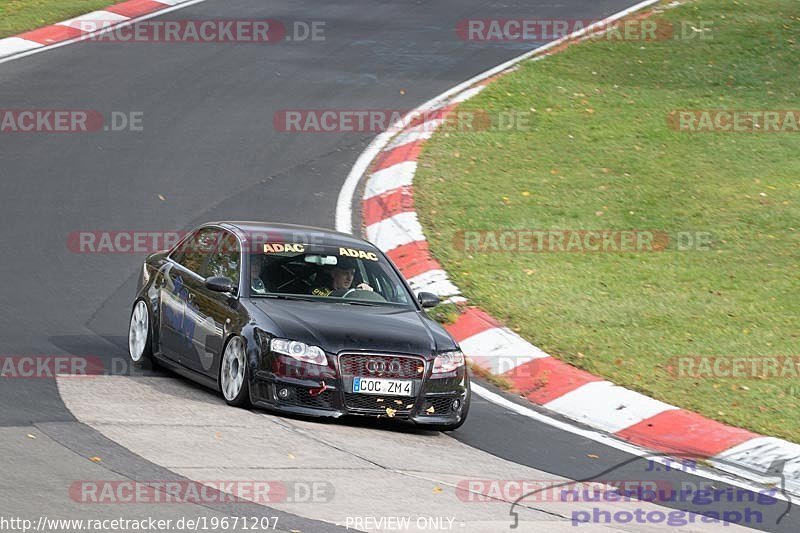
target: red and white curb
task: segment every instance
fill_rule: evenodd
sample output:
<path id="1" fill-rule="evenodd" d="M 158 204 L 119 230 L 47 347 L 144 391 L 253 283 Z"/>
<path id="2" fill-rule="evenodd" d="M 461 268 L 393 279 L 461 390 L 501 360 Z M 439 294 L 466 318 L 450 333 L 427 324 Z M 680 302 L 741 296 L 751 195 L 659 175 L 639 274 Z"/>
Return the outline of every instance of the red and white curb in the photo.
<path id="1" fill-rule="evenodd" d="M 447 327 L 470 359 L 485 369 L 508 380 L 521 395 L 549 410 L 638 446 L 659 452 L 707 459 L 718 468 L 755 481 L 784 476 L 785 490 L 800 495 L 800 445 L 774 438 L 763 437 L 749 431 L 725 425 L 617 385 L 551 357 L 479 309 L 465 306 L 466 300 L 431 253 L 415 211 L 413 181 L 422 147 L 441 123 L 436 117 L 436 110 L 447 111 L 481 92 L 487 84 L 525 59 L 542 57 L 551 49 L 581 36 L 574 34 L 490 71 L 423 105 L 408 116 L 435 117 L 422 124 L 404 119 L 405 124 L 414 123 L 397 134 L 383 134 L 377 137 L 356 164 L 343 189 L 337 209 L 337 230 L 350 232 L 351 211 L 342 200 L 348 192 L 353 195 L 360 177 L 367 175 L 361 204 L 365 236 L 384 251 L 409 281 L 414 290 L 435 293 L 446 301 L 459 303 L 463 311 L 455 322 Z M 601 22 L 606 24 L 656 2 L 647 1 Z"/>
<path id="2" fill-rule="evenodd" d="M 91 34 L 100 33 L 96 31 L 87 31 L 87 28 L 102 26 L 105 31 L 155 13 L 173 8 L 181 4 L 198 3 L 194 0 L 129 0 L 81 16 L 0 40 L 0 59 L 7 59 L 13 56 L 21 56 L 40 51 L 45 48 L 76 42 Z"/>

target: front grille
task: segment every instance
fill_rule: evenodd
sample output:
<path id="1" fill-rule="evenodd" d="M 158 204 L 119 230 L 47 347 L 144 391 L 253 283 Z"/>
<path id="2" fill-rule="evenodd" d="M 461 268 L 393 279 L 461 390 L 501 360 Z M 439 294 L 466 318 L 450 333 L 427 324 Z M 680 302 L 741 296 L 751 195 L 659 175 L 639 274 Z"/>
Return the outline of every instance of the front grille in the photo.
<path id="1" fill-rule="evenodd" d="M 439 416 L 449 414 L 452 412 L 452 404 L 455 399 L 454 397 L 431 397 L 425 399 L 421 413 L 422 414 L 432 416 Z"/>
<path id="2" fill-rule="evenodd" d="M 339 358 L 341 375 L 352 376 L 415 379 L 422 379 L 424 375 L 424 362 L 418 358 L 403 356 L 378 355 L 345 354 Z"/>
<path id="3" fill-rule="evenodd" d="M 277 389 L 286 388 L 289 392 L 287 399 L 279 398 L 279 401 L 285 404 L 295 405 L 304 407 L 328 409 L 332 407 L 333 394 L 331 390 L 326 390 L 319 394 L 311 395 L 308 388 L 304 387 L 286 386 L 278 386 Z"/>
<path id="4" fill-rule="evenodd" d="M 362 410 L 374 412 L 377 414 L 386 413 L 386 409 L 389 408 L 395 411 L 394 415 L 399 416 L 408 415 L 413 408 L 415 400 L 413 397 L 395 396 L 382 396 L 352 393 L 344 393 L 345 403 L 348 409 Z"/>

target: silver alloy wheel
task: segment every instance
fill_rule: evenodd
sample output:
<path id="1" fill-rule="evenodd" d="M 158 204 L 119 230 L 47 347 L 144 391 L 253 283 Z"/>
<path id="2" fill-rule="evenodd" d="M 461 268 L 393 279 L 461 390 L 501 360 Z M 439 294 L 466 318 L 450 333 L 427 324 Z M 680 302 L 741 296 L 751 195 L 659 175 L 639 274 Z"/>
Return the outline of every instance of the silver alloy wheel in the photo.
<path id="1" fill-rule="evenodd" d="M 131 319 L 129 333 L 129 351 L 132 361 L 138 363 L 142 358 L 144 354 L 149 330 L 149 320 L 147 306 L 144 301 L 140 300 L 135 304 Z"/>
<path id="2" fill-rule="evenodd" d="M 244 344 L 241 337 L 235 337 L 230 340 L 227 346 L 224 354 L 221 369 L 221 386 L 224 397 L 229 401 L 235 400 L 239 394 L 244 384 L 245 374 L 245 353 Z"/>

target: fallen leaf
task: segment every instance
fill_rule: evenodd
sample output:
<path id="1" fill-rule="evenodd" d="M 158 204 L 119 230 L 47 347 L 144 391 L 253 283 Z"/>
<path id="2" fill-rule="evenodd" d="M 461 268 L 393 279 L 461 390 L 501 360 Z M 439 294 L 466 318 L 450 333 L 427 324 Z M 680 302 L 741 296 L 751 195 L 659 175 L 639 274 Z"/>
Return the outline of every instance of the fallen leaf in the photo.
<path id="1" fill-rule="evenodd" d="M 594 454 L 587 454 L 587 456 L 588 458 L 597 459 L 599 458 L 599 456 Z"/>
<path id="2" fill-rule="evenodd" d="M 287 453 L 288 458 L 291 459 L 295 459 L 295 455 L 294 455 L 291 453 Z"/>
<path id="3" fill-rule="evenodd" d="M 161 194 L 158 195 L 159 200 L 164 201 L 165 201 L 165 197 Z"/>
<path id="4" fill-rule="evenodd" d="M 102 460 L 100 457 L 95 456 L 90 458 L 89 459 L 89 460 L 95 463 L 99 463 L 103 461 Z"/>
<path id="5" fill-rule="evenodd" d="M 218 440 L 220 440 L 222 439 L 222 435 L 221 432 L 216 432 L 215 434 L 215 438 Z"/>
<path id="6" fill-rule="evenodd" d="M 31 434 L 27 434 L 27 437 L 31 439 L 37 439 L 37 437 L 35 435 Z"/>
<path id="7" fill-rule="evenodd" d="M 387 406 L 386 411 L 387 416 L 391 418 L 395 416 L 396 410 L 388 407 Z"/>
<path id="8" fill-rule="evenodd" d="M 400 400 L 394 400 L 394 403 L 399 404 L 397 405 L 401 405 L 404 403 Z"/>
<path id="9" fill-rule="evenodd" d="M 426 413 L 431 414 L 435 413 L 435 410 L 433 406 L 430 406 L 426 411 Z"/>
<path id="10" fill-rule="evenodd" d="M 437 493 L 436 494 L 444 492 L 443 491 L 443 489 L 441 487 L 437 486 L 433 488 L 433 493 Z"/>
<path id="11" fill-rule="evenodd" d="M 406 409 L 410 409 L 413 408 L 413 404 L 408 404 L 410 405 L 406 405 Z"/>

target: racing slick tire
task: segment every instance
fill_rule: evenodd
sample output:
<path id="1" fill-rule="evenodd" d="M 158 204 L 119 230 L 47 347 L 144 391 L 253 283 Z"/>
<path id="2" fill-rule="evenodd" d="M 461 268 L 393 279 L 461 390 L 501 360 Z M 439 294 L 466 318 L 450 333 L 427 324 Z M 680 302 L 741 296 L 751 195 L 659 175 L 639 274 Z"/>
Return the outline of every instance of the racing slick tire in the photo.
<path id="1" fill-rule="evenodd" d="M 148 306 L 145 300 L 140 299 L 135 302 L 131 313 L 128 339 L 129 355 L 134 366 L 138 368 L 148 368 L 155 369 L 157 365 L 153 355 L 152 342 L 152 323 Z"/>
<path id="2" fill-rule="evenodd" d="M 241 336 L 233 336 L 227 342 L 220 365 L 220 372 L 219 381 L 220 389 L 227 404 L 235 407 L 250 408 L 249 372 L 248 369 L 245 342 Z"/>

